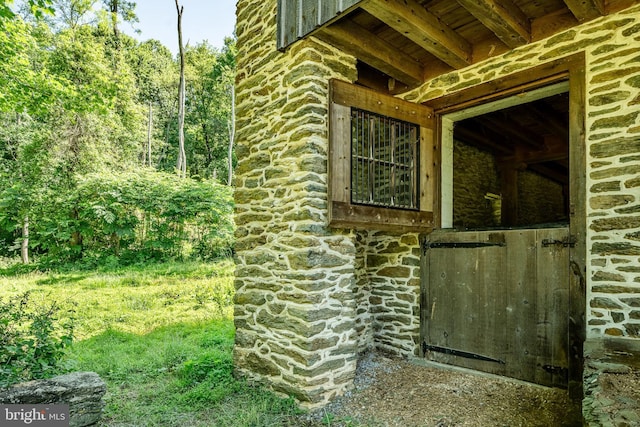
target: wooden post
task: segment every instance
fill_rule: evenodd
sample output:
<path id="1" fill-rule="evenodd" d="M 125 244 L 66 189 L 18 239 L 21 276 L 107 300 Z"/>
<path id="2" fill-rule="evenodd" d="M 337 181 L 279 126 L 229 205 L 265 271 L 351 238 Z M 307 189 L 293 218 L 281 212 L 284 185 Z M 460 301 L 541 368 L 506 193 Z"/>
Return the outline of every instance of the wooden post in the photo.
<path id="1" fill-rule="evenodd" d="M 500 165 L 501 192 L 502 196 L 501 215 L 501 221 L 502 225 L 507 227 L 516 225 L 518 220 L 518 174 L 519 168 L 517 163 L 504 163 Z"/>

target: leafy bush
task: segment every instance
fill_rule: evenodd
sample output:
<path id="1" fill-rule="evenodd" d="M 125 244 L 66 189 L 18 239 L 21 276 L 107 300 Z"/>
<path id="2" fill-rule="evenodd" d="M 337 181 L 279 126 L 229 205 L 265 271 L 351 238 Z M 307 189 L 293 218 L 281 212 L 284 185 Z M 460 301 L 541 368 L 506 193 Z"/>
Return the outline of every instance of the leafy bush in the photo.
<path id="1" fill-rule="evenodd" d="M 234 229 L 232 188 L 209 181 L 199 181 L 188 178 L 181 179 L 171 174 L 145 169 L 132 172 L 91 174 L 78 178 L 77 186 L 66 194 L 58 193 L 41 206 L 43 210 L 33 214 L 30 245 L 32 250 L 42 254 L 41 259 L 56 264 L 79 261 L 89 267 L 108 265 L 128 265 L 171 260 L 213 260 L 231 255 Z"/>
<path id="2" fill-rule="evenodd" d="M 49 305 L 42 305 L 35 307 L 30 307 L 30 293 L 26 292 L 21 295 L 6 299 L 0 299 L 0 388 L 9 386 L 18 382 L 51 377 L 64 371 L 61 361 L 66 349 L 72 342 L 74 325 L 72 319 L 59 324 L 57 316 L 61 308 L 54 302 Z"/>

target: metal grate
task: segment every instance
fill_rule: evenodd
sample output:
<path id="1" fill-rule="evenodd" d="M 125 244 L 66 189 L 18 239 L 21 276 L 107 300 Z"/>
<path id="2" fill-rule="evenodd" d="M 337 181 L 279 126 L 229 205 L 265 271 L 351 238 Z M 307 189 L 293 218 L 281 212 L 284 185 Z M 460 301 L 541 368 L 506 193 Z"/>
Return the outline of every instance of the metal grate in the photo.
<path id="1" fill-rule="evenodd" d="M 418 197 L 417 161 L 419 157 L 419 129 L 417 125 L 361 110 L 352 108 L 351 113 L 351 195 L 352 203 L 412 210 L 419 210 Z"/>

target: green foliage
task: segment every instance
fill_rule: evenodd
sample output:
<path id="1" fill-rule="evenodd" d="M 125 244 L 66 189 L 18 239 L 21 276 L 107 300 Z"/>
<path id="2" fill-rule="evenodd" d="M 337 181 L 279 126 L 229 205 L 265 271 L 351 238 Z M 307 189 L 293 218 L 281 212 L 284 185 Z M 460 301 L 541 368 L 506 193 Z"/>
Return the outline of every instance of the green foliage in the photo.
<path id="1" fill-rule="evenodd" d="M 38 19 L 42 18 L 45 14 L 49 15 L 53 14 L 53 10 L 51 6 L 53 0 L 28 0 L 27 4 L 31 13 Z M 15 14 L 10 6 L 15 2 L 12 0 L 0 0 L 0 29 L 6 20 L 10 20 L 15 18 Z"/>
<path id="2" fill-rule="evenodd" d="M 227 151 L 229 140 L 231 120 L 232 88 L 235 75 L 235 59 L 236 53 L 235 40 L 227 38 L 223 49 L 219 52 L 206 42 L 187 49 L 185 54 L 187 79 L 190 83 L 187 87 L 187 111 L 185 123 L 185 130 L 187 137 L 188 162 L 192 174 L 208 178 L 217 177 L 226 182 L 228 176 Z"/>
<path id="3" fill-rule="evenodd" d="M 179 258 L 208 259 L 230 255 L 232 232 L 230 191 L 210 183 L 219 180 L 226 183 L 229 175 L 227 160 L 231 117 L 231 93 L 235 64 L 235 41 L 229 38 L 221 52 L 205 43 L 188 49 L 189 75 L 186 144 L 191 179 L 181 181 L 171 176 L 176 163 L 177 64 L 168 49 L 155 40 L 140 43 L 118 31 L 119 21 L 136 22 L 134 1 L 103 0 L 97 10 L 95 0 L 32 0 L 24 2 L 36 15 L 55 10 L 54 18 L 34 20 L 22 9 L 24 20 L 9 8 L 12 2 L 0 2 L 0 107 L 0 198 L 0 257 L 15 254 L 24 243 L 38 259 L 56 263 L 73 261 L 91 265 L 118 265 Z M 29 226 L 30 235 L 23 235 L 24 224 Z"/>
<path id="4" fill-rule="evenodd" d="M 23 294 L 6 299 L 0 299 L 0 388 L 16 383 L 29 380 L 47 378 L 64 371 L 61 361 L 66 349 L 72 343 L 74 326 L 73 317 L 67 317 L 63 323 L 58 322 L 57 316 L 60 310 L 59 306 L 55 303 L 33 307 L 30 303 L 30 294 L 28 291 Z"/>
<path id="5" fill-rule="evenodd" d="M 174 259 L 193 259 L 210 260 L 231 255 L 233 240 L 233 212 L 232 189 L 212 182 L 203 182 L 190 179 L 179 179 L 174 175 L 142 169 L 137 172 L 90 174 L 79 178 L 76 187 L 68 191 L 51 194 L 38 205 L 38 211 L 31 209 L 38 220 L 31 223 L 31 246 L 46 255 L 43 260 L 58 263 L 81 261 L 88 266 L 112 264 L 118 265 Z M 23 201 L 25 191 L 17 184 L 0 191 L 0 228 L 6 230 L 6 238 L 18 230 L 22 210 L 15 210 L 24 203 L 35 203 L 36 197 Z M 46 190 L 41 187 L 41 196 Z"/>
<path id="6" fill-rule="evenodd" d="M 232 193 L 229 188 L 210 182 L 201 182 L 189 179 L 178 179 L 175 175 L 146 170 L 140 170 L 135 173 L 87 176 L 79 183 L 73 204 L 78 206 L 78 228 L 84 237 L 83 241 L 85 256 L 90 256 L 92 251 L 98 256 L 111 255 L 120 257 L 125 261 L 138 261 L 194 258 L 207 260 L 230 255 L 233 238 L 232 205 Z"/>

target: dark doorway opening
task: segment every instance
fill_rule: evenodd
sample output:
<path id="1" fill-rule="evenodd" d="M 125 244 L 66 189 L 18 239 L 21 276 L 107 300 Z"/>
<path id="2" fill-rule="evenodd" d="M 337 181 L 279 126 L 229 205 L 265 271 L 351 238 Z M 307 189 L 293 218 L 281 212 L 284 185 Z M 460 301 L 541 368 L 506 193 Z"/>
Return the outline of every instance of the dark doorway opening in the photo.
<path id="1" fill-rule="evenodd" d="M 496 228 L 566 226 L 569 219 L 569 93 L 563 92 L 526 103 L 505 108 L 455 122 L 453 132 L 453 227 L 460 230 Z"/>

